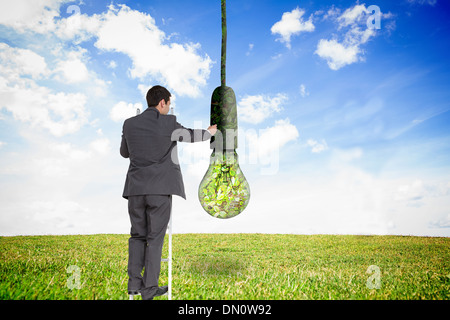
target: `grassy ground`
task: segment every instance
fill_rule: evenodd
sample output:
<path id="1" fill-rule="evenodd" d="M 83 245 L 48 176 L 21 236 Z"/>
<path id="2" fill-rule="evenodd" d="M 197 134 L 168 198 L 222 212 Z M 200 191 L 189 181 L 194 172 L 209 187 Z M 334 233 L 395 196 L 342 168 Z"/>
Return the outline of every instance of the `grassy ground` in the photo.
<path id="1" fill-rule="evenodd" d="M 175 234 L 173 238 L 173 299 L 450 299 L 450 238 L 382 236 L 303 235 L 226 234 Z M 127 299 L 127 247 L 128 235 L 83 235 L 75 236 L 0 237 L 0 299 Z M 167 263 L 162 263 L 160 285 L 167 284 Z M 163 251 L 167 252 L 167 240 Z"/>

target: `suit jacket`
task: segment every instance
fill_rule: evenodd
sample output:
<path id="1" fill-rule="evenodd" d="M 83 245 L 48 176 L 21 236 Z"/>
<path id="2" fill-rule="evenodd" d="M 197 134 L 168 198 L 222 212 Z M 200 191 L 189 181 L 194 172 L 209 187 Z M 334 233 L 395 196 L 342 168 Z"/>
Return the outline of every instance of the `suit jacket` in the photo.
<path id="1" fill-rule="evenodd" d="M 177 142 L 192 142 L 205 141 L 211 138 L 211 134 L 206 130 L 195 130 L 185 128 L 176 121 L 176 117 L 172 115 L 162 115 L 155 107 L 149 107 L 142 114 L 128 119 L 124 122 L 120 153 L 123 157 L 131 159 L 126 178 L 123 194 L 124 198 L 128 199 L 128 196 L 141 195 L 177 195 L 186 198 L 181 171 L 178 159 L 177 146 Z"/>

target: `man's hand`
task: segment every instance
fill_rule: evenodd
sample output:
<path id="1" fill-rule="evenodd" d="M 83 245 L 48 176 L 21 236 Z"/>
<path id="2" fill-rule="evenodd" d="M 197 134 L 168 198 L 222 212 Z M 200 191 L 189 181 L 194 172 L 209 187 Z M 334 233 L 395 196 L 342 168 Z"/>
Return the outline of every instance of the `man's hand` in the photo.
<path id="1" fill-rule="evenodd" d="M 207 130 L 209 131 L 212 136 L 214 136 L 216 134 L 217 130 L 217 125 L 211 125 L 213 126 L 209 126 Z"/>

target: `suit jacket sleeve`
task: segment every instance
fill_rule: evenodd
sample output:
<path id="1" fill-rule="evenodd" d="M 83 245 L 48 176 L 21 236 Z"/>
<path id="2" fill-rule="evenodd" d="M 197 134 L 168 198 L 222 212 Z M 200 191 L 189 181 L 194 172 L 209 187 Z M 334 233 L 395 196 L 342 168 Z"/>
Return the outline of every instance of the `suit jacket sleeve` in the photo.
<path id="1" fill-rule="evenodd" d="M 175 129 L 172 134 L 171 139 L 173 141 L 193 143 L 196 142 L 205 141 L 211 138 L 211 135 L 208 130 L 198 129 L 191 129 L 183 127 L 180 123 L 176 122 Z"/>
<path id="2" fill-rule="evenodd" d="M 120 154 L 125 158 L 129 158 L 129 152 L 126 139 L 124 134 L 122 132 L 122 137 L 120 149 Z"/>

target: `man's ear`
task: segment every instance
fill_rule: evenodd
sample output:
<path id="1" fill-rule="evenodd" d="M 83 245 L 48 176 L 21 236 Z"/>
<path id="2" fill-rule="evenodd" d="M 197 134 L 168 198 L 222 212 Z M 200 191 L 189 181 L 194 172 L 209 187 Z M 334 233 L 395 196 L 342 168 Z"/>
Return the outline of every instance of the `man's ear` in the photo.
<path id="1" fill-rule="evenodd" d="M 156 107 L 159 111 L 161 111 L 163 107 L 162 108 L 162 104 L 163 98 L 158 104 Z"/>

